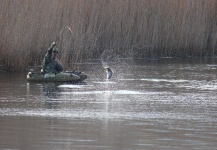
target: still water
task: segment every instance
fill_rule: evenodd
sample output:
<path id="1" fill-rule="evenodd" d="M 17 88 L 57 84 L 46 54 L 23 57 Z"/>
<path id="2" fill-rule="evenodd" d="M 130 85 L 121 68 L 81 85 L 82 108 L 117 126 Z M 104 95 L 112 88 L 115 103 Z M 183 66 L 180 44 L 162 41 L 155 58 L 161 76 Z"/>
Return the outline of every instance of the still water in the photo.
<path id="1" fill-rule="evenodd" d="M 145 61 L 121 60 L 110 64 L 114 74 L 111 80 L 106 81 L 106 75 L 100 62 L 93 62 L 78 65 L 79 69 L 88 74 L 88 79 L 83 84 L 59 84 L 49 83 L 45 84 L 33 83 L 27 83 L 26 78 L 26 73 L 15 73 L 11 74 L 0 71 L 0 150 L 88 150 L 194 150 L 216 150 L 217 142 L 217 59 L 212 58 L 200 60 L 199 59 L 179 60 L 172 59 L 150 60 Z"/>

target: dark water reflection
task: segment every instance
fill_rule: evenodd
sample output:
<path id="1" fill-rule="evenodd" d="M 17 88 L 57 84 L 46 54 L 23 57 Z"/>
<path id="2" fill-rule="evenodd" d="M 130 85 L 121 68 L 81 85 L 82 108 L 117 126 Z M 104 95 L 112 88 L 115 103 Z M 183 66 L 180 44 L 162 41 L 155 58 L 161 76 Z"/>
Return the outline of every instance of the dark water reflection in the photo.
<path id="1" fill-rule="evenodd" d="M 164 59 L 160 60 L 141 61 L 121 60 L 119 62 L 111 64 L 114 74 L 113 79 L 106 83 L 106 75 L 100 63 L 89 63 L 78 66 L 83 70 L 89 74 L 89 78 L 84 84 L 59 84 L 49 83 L 45 84 L 27 83 L 25 78 L 26 74 L 16 74 L 0 73 L 0 149 L 32 150 L 45 149 L 65 149 L 69 150 L 73 149 L 114 150 L 123 149 L 136 150 L 153 149 L 157 150 L 168 149 L 168 150 L 199 149 L 214 150 L 217 146 L 217 81 L 216 73 L 217 67 L 217 59 L 193 59 L 185 60 Z"/>

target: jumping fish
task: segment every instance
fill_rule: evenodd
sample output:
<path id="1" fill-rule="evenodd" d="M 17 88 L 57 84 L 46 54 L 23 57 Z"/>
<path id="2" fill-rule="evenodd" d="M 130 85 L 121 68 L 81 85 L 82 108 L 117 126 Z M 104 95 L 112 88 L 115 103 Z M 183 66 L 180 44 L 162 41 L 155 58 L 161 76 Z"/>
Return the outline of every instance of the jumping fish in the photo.
<path id="1" fill-rule="evenodd" d="M 112 77 L 113 73 L 110 68 L 106 68 L 107 78 L 108 79 L 110 79 Z"/>

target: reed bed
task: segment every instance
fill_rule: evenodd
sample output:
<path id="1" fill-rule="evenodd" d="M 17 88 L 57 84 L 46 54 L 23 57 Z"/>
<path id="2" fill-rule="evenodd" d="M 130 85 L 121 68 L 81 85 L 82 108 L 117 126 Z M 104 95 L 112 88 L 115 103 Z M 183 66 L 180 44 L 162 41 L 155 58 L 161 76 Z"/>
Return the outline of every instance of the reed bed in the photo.
<path id="1" fill-rule="evenodd" d="M 41 65 L 42 60 L 48 48 L 53 41 L 57 41 L 60 52 L 59 58 L 67 68 L 73 68 L 73 64 L 77 62 L 84 62 L 90 59 L 99 59 L 102 53 L 107 49 L 120 57 L 144 58 L 155 57 L 212 57 L 216 56 L 217 31 L 217 0 L 0 0 L 0 65 L 11 71 L 16 71 L 25 70 L 28 65 Z"/>

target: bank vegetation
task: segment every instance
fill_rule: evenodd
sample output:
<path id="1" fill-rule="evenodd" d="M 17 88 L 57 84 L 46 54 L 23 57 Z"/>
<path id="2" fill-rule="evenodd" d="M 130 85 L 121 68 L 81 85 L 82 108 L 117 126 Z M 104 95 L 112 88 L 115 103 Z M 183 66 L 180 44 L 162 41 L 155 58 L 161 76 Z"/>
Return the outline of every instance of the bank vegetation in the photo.
<path id="1" fill-rule="evenodd" d="M 90 59 L 100 59 L 101 54 L 106 50 L 112 50 L 112 53 L 120 57 L 144 58 L 169 57 L 212 57 L 216 56 L 217 42 L 217 0 L 0 0 L 0 65 L 6 69 L 13 71 L 24 70 L 30 65 L 41 65 L 42 60 L 48 48 L 53 41 L 57 41 L 60 52 L 59 58 L 67 68 L 73 68 L 73 64 L 77 62 L 84 62 Z"/>

